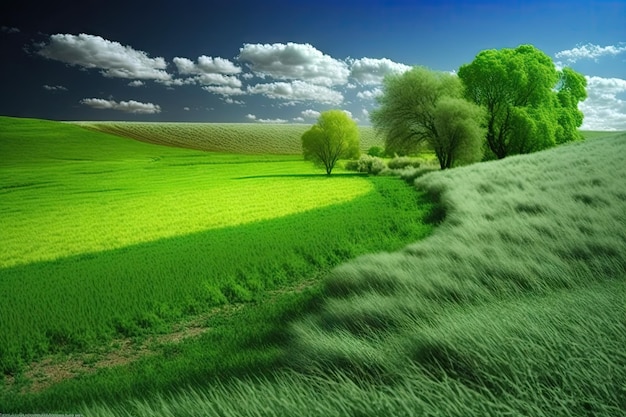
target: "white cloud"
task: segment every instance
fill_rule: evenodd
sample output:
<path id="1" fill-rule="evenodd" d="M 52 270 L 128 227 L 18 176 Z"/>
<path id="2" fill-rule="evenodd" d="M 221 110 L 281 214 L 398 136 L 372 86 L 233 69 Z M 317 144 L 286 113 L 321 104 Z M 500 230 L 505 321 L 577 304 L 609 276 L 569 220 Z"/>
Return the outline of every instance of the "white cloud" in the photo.
<path id="1" fill-rule="evenodd" d="M 184 107 L 183 110 L 186 111 L 190 111 L 190 108 L 188 107 Z"/>
<path id="2" fill-rule="evenodd" d="M 67 88 L 63 86 L 59 85 L 53 86 L 47 85 L 43 85 L 43 88 L 49 91 L 67 91 Z"/>
<path id="3" fill-rule="evenodd" d="M 305 121 L 306 120 L 302 117 L 294 117 L 292 120 L 296 122 L 301 123 Z"/>
<path id="4" fill-rule="evenodd" d="M 569 63 L 574 63 L 581 59 L 591 59 L 596 60 L 600 57 L 610 55 L 614 56 L 626 52 L 626 44 L 622 43 L 618 45 L 599 46 L 594 44 L 588 43 L 589 44 L 578 46 L 569 50 L 560 51 L 555 54 L 555 57 L 561 59 L 561 58 L 566 59 Z"/>
<path id="5" fill-rule="evenodd" d="M 297 102 L 310 101 L 326 104 L 337 105 L 344 101 L 341 93 L 324 86 L 311 84 L 300 80 L 296 80 L 289 83 L 285 82 L 278 82 L 262 84 L 258 84 L 253 86 L 248 86 L 247 91 L 251 94 L 261 94 L 269 98 L 276 99 L 280 99 Z"/>
<path id="6" fill-rule="evenodd" d="M 626 100 L 617 96 L 626 94 L 626 80 L 618 78 L 605 78 L 594 76 L 586 76 L 588 98 L 578 106 L 585 116 L 581 128 L 585 130 L 626 130 Z"/>
<path id="7" fill-rule="evenodd" d="M 198 58 L 197 63 L 195 63 L 187 58 L 175 57 L 173 60 L 180 74 L 189 75 L 212 74 L 220 74 L 233 75 L 241 73 L 241 68 L 237 66 L 232 62 L 230 60 L 219 57 L 210 57 L 203 55 Z"/>
<path id="8" fill-rule="evenodd" d="M 353 118 L 353 115 L 351 111 L 347 110 L 343 110 L 343 111 L 348 117 Z"/>
<path id="9" fill-rule="evenodd" d="M 260 123 L 273 124 L 283 124 L 288 122 L 287 120 L 278 118 L 276 119 L 256 119 L 256 121 Z"/>
<path id="10" fill-rule="evenodd" d="M 237 88 L 242 86 L 242 83 L 237 77 L 220 74 L 210 73 L 206 73 L 197 76 L 194 78 L 199 84 L 206 85 L 222 85 Z"/>
<path id="11" fill-rule="evenodd" d="M 135 80 L 128 83 L 128 85 L 132 87 L 140 87 L 145 85 L 146 84 L 142 81 L 138 80 Z"/>
<path id="12" fill-rule="evenodd" d="M 87 98 L 80 101 L 80 103 L 96 109 L 108 109 L 121 111 L 129 113 L 142 114 L 153 114 L 162 112 L 160 106 L 152 103 L 144 103 L 133 100 L 117 102 L 113 100 L 109 100 L 94 98 Z"/>
<path id="13" fill-rule="evenodd" d="M 48 44 L 42 44 L 37 53 L 47 58 L 86 68 L 98 68 L 104 76 L 113 78 L 167 80 L 171 80 L 171 75 L 165 71 L 167 65 L 163 57 L 150 58 L 146 52 L 136 50 L 128 46 L 124 46 L 117 42 L 112 42 L 101 37 L 85 34 L 74 35 L 66 34 L 56 34 L 51 36 Z"/>
<path id="14" fill-rule="evenodd" d="M 247 93 L 238 87 L 224 86 L 204 86 L 203 89 L 209 92 L 220 95 L 224 96 L 243 95 Z"/>
<path id="15" fill-rule="evenodd" d="M 284 44 L 280 43 L 270 44 L 245 44 L 240 50 L 239 60 L 246 62 L 252 71 L 258 76 L 269 76 L 275 79 L 284 80 L 303 80 L 312 84 L 327 86 L 346 84 L 350 73 L 346 63 L 324 54 L 309 44 L 290 43 Z"/>
<path id="16" fill-rule="evenodd" d="M 381 84 L 385 76 L 389 74 L 400 74 L 411 69 L 410 66 L 392 61 L 386 58 L 378 59 L 366 58 L 351 61 L 351 77 L 363 85 L 377 85 Z"/>
<path id="17" fill-rule="evenodd" d="M 303 117 L 310 118 L 317 118 L 320 116 L 320 112 L 315 110 L 309 109 L 302 111 L 301 114 Z"/>
<path id="18" fill-rule="evenodd" d="M 224 99 L 224 103 L 225 102 L 228 104 L 232 104 L 245 105 L 245 102 L 241 100 L 236 100 L 229 97 L 228 97 Z"/>
<path id="19" fill-rule="evenodd" d="M 383 93 L 382 89 L 377 87 L 372 90 L 367 90 L 358 92 L 357 94 L 357 98 L 364 100 L 373 100 L 377 97 L 383 94 Z"/>
<path id="20" fill-rule="evenodd" d="M 363 108 L 362 111 L 363 116 L 367 118 L 369 118 L 370 113 L 367 109 Z"/>
<path id="21" fill-rule="evenodd" d="M 251 114 L 247 114 L 246 117 L 248 120 L 253 121 L 260 123 L 271 123 L 278 124 L 287 123 L 288 121 L 284 119 L 276 118 L 278 119 L 261 119 L 256 117 L 258 116 Z"/>

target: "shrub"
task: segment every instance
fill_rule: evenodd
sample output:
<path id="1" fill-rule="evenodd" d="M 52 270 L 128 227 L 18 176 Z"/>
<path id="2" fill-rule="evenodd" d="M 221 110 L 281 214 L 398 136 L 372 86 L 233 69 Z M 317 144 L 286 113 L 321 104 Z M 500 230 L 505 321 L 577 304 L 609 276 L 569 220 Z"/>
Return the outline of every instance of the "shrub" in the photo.
<path id="1" fill-rule="evenodd" d="M 389 161 L 387 165 L 388 165 L 389 169 L 403 169 L 407 167 L 419 168 L 421 164 L 419 159 L 406 156 L 401 156 L 395 155 L 394 158 Z"/>
<path id="2" fill-rule="evenodd" d="M 384 152 L 383 148 L 376 146 L 372 146 L 374 147 L 370 147 L 367 152 L 367 155 L 374 157 L 379 157 L 383 156 Z"/>
<path id="3" fill-rule="evenodd" d="M 358 164 L 358 172 L 366 172 L 369 174 L 377 175 L 387 167 L 384 160 L 378 157 L 367 155 L 362 155 L 357 162 Z"/>

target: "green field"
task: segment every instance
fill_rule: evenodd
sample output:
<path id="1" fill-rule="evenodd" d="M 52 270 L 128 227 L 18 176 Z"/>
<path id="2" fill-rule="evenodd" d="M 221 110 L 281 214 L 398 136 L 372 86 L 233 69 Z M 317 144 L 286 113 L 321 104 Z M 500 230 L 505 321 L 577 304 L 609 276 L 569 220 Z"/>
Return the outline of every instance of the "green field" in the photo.
<path id="1" fill-rule="evenodd" d="M 311 126 L 303 124 L 279 124 L 179 123 L 107 122 L 72 122 L 89 129 L 135 139 L 142 141 L 164 145 L 216 152 L 258 154 L 284 154 L 289 155 L 300 154 L 302 149 L 301 136 Z M 361 149 L 365 151 L 373 146 L 383 146 L 383 141 L 375 133 L 372 126 L 359 126 Z"/>
<path id="2" fill-rule="evenodd" d="M 439 196 L 448 216 L 433 235 L 398 252 L 364 256 L 337 268 L 325 278 L 323 303 L 315 312 L 293 322 L 288 346 L 290 367 L 265 377 L 235 379 L 120 403 L 81 408 L 86 416 L 178 415 L 252 416 L 257 415 L 305 416 L 382 415 L 407 416 L 475 416 L 496 415 L 519 416 L 620 416 L 626 414 L 626 280 L 626 168 L 621 157 L 626 153 L 626 134 L 611 134 L 539 153 L 432 174 L 418 180 L 418 187 Z"/>
<path id="3" fill-rule="evenodd" d="M 430 174 L 416 180 L 418 192 L 392 177 L 363 177 L 341 171 L 329 179 L 296 155 L 215 154 L 144 144 L 64 124 L 3 118 L 0 123 L 2 251 L 4 266 L 0 271 L 0 294 L 9 294 L 11 302 L 0 305 L 0 349 L 4 378 L 0 402 L 1 412 L 79 412 L 86 416 L 321 416 L 486 416 L 620 416 L 626 414 L 626 194 L 625 133 L 592 133 L 588 140 L 537 153 Z M 123 350 L 126 342 L 138 346 L 158 334 L 168 335 L 176 324 L 199 315 L 207 332 L 182 341 L 156 341 L 148 355 L 129 363 L 100 367 L 100 357 Z M 58 362 L 61 368 L 81 361 L 81 373 L 44 388 L 28 360 L 43 357 Z M 293 208 L 310 187 L 335 197 L 315 208 L 315 192 L 311 206 Z M 437 199 L 446 219 L 430 235 L 435 212 L 425 196 Z M 234 223 L 217 226 L 211 214 L 203 215 L 202 206 Z M 253 211 L 243 209 L 256 191 L 262 195 Z M 9 245 L 4 231 L 19 227 Z M 78 212 L 88 220 L 72 226 Z M 72 247 L 74 235 L 84 243 Z M 110 202 L 100 211 L 96 202 Z M 185 216 L 169 216 L 176 209 Z M 46 245 L 31 244 L 46 238 Z M 253 221 L 236 221 L 258 215 Z"/>
<path id="4" fill-rule="evenodd" d="M 8 302 L 0 303 L 0 367 L 11 398 L 16 380 L 24 379 L 31 362 L 47 355 L 91 351 L 116 339 L 141 337 L 168 332 L 172 324 L 208 312 L 217 305 L 258 302 L 278 290 L 300 286 L 349 258 L 372 251 L 393 250 L 430 232 L 431 227 L 421 221 L 432 205 L 397 178 L 374 178 L 341 171 L 329 178 L 299 155 L 258 155 L 206 152 L 143 143 L 58 122 L 0 118 L 0 230 L 0 292 Z M 26 377 L 19 389 L 33 385 Z M 242 150 L 233 144 L 232 153 Z"/>

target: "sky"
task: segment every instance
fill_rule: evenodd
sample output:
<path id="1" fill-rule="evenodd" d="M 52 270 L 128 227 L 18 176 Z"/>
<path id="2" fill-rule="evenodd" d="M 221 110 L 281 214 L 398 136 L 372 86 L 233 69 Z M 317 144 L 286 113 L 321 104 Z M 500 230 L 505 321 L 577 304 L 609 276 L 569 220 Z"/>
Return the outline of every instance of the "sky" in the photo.
<path id="1" fill-rule="evenodd" d="M 484 49 L 514 48 L 522 44 L 532 44 L 552 58 L 557 68 L 570 67 L 586 76 L 588 99 L 579 105 L 585 116 L 582 128 L 590 130 L 626 130 L 626 1 L 553 1 L 487 0 L 477 1 L 339 0 L 293 1 L 275 0 L 169 1 L 95 0 L 42 2 L 26 0 L 7 0 L 0 7 L 0 45 L 3 58 L 0 67 L 0 115 L 61 120 L 102 120 L 313 124 L 321 111 L 333 108 L 346 110 L 360 124 L 369 125 L 369 112 L 376 107 L 385 74 L 397 74 L 417 65 L 440 71 L 455 72 L 461 65 L 469 63 Z"/>

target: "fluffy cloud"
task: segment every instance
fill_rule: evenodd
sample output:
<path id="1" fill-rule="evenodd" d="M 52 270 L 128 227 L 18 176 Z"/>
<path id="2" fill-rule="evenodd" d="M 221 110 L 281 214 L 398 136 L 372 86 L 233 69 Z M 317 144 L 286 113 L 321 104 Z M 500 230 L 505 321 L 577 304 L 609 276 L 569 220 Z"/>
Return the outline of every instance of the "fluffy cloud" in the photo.
<path id="1" fill-rule="evenodd" d="M 250 94 L 261 94 L 269 98 L 276 99 L 280 99 L 297 102 L 310 101 L 334 105 L 340 104 L 343 100 L 343 96 L 341 93 L 324 86 L 311 84 L 300 80 L 296 80 L 291 82 L 278 82 L 262 84 L 258 84 L 253 86 L 249 86 L 247 90 Z"/>
<path id="2" fill-rule="evenodd" d="M 153 114 L 162 112 L 160 106 L 150 103 L 144 103 L 133 100 L 117 102 L 113 100 L 109 100 L 94 98 L 87 98 L 80 101 L 80 103 L 96 109 L 108 109 L 121 111 L 129 113 L 142 114 Z"/>
<path id="3" fill-rule="evenodd" d="M 301 115 L 306 118 L 317 118 L 320 116 L 320 112 L 315 110 L 309 109 L 308 109 L 301 112 Z"/>
<path id="4" fill-rule="evenodd" d="M 614 56 L 626 52 L 626 44 L 615 45 L 601 46 L 589 43 L 588 44 L 576 47 L 572 49 L 561 51 L 555 54 L 555 57 L 559 59 L 566 59 L 569 63 L 574 63 L 581 59 L 592 59 L 596 60 L 600 57 L 610 55 Z"/>
<path id="5" fill-rule="evenodd" d="M 588 97 L 585 101 L 580 104 L 579 108 L 584 113 L 585 117 L 581 128 L 585 130 L 626 130 L 626 100 L 617 96 L 626 94 L 626 80 L 618 78 L 605 78 L 594 76 L 586 76 Z"/>
<path id="6" fill-rule="evenodd" d="M 286 43 L 288 44 L 274 43 L 276 44 L 245 44 L 240 50 L 239 60 L 246 62 L 252 71 L 259 76 L 268 76 L 281 80 L 301 80 L 313 84 L 328 86 L 346 84 L 350 73 L 346 63 L 324 54 L 309 44 Z"/>
<path id="7" fill-rule="evenodd" d="M 281 124 L 289 122 L 287 120 L 278 118 L 276 119 L 261 119 L 256 117 L 258 116 L 251 114 L 247 114 L 246 117 L 249 120 L 254 121 L 260 123 Z"/>
<path id="8" fill-rule="evenodd" d="M 221 95 L 226 97 L 236 95 L 243 95 L 247 93 L 238 87 L 226 86 L 216 86 L 210 85 L 212 86 L 207 86 L 201 87 L 205 90 L 212 93 Z"/>
<path id="9" fill-rule="evenodd" d="M 387 74 L 399 74 L 407 71 L 411 69 L 411 67 L 400 63 L 397 63 L 386 58 L 378 59 L 366 58 L 351 61 L 351 77 L 363 85 L 380 85 Z"/>
<path id="10" fill-rule="evenodd" d="M 203 55 L 198 58 L 197 63 L 195 63 L 187 58 L 175 57 L 173 60 L 180 74 L 188 75 L 211 74 L 220 74 L 233 75 L 241 73 L 241 68 L 237 66 L 232 62 L 230 60 L 218 57 L 210 57 Z"/>
<path id="11" fill-rule="evenodd" d="M 132 87 L 138 87 L 143 86 L 146 84 L 142 81 L 138 80 L 135 80 L 128 83 L 128 85 Z"/>
<path id="12" fill-rule="evenodd" d="M 170 80 L 172 76 L 165 71 L 167 65 L 163 57 L 150 58 L 146 52 L 136 50 L 128 46 L 124 46 L 117 42 L 112 42 L 101 37 L 85 34 L 74 35 L 66 34 L 56 34 L 51 36 L 48 44 L 39 45 L 38 54 L 47 58 L 57 60 L 71 65 L 75 65 L 87 68 L 98 68 L 105 77 L 136 79 Z"/>
<path id="13" fill-rule="evenodd" d="M 365 100 L 373 100 L 377 97 L 383 94 L 382 89 L 380 88 L 375 88 L 372 90 L 367 90 L 358 92 L 356 96 L 360 99 Z"/>
<path id="14" fill-rule="evenodd" d="M 43 85 L 43 88 L 49 91 L 67 91 L 67 88 L 63 86 L 59 85 L 53 86 L 47 85 Z"/>
<path id="15" fill-rule="evenodd" d="M 294 117 L 296 118 L 291 119 L 295 122 L 300 123 L 302 123 L 306 120 L 302 117 Z"/>

